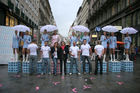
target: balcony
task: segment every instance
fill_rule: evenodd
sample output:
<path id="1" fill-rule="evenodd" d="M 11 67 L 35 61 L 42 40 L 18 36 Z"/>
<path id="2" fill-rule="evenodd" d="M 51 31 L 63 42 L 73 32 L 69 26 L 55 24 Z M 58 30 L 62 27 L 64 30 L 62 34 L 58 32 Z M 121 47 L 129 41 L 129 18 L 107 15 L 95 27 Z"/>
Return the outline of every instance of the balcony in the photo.
<path id="1" fill-rule="evenodd" d="M 22 19 L 24 19 L 25 15 L 22 11 L 21 14 Z"/>
<path id="2" fill-rule="evenodd" d="M 8 1 L 8 7 L 12 10 L 14 10 L 14 4 L 9 0 Z"/>

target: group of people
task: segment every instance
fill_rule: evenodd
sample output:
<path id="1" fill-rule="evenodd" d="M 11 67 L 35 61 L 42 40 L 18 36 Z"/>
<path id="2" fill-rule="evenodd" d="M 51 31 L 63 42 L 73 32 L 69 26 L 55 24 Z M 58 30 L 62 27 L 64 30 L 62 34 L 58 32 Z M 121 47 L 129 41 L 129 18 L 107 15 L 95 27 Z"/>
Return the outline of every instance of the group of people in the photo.
<path id="1" fill-rule="evenodd" d="M 13 37 L 13 42 L 12 49 L 13 47 L 14 60 L 17 61 L 18 61 L 19 48 L 19 41 L 23 41 L 23 47 L 22 51 L 23 57 L 23 62 L 27 61 L 27 63 L 29 58 L 30 68 L 30 74 L 36 73 L 37 71 L 36 67 L 37 65 L 38 57 L 40 54 L 42 65 L 42 73 L 40 74 L 44 75 L 46 72 L 46 70 L 48 74 L 51 74 L 50 65 L 52 59 L 54 66 L 53 74 L 56 75 L 57 75 L 57 65 L 59 60 L 60 62 L 60 69 L 61 75 L 63 72 L 62 70 L 63 66 L 63 62 L 64 64 L 64 74 L 66 74 L 66 65 L 68 57 L 70 57 L 70 64 L 71 69 L 69 74 L 71 75 L 73 72 L 72 68 L 75 63 L 76 65 L 77 74 L 80 75 L 80 72 L 78 68 L 78 64 L 81 60 L 82 61 L 83 67 L 83 73 L 86 74 L 85 69 L 85 65 L 87 61 L 89 65 L 89 74 L 93 73 L 92 72 L 92 67 L 90 57 L 91 57 L 93 52 L 91 47 L 89 43 L 90 43 L 90 37 L 87 32 L 84 32 L 84 36 L 81 38 L 80 39 L 76 37 L 75 32 L 72 32 L 72 35 L 70 39 L 70 43 L 66 45 L 67 44 L 63 41 L 61 41 L 59 35 L 57 35 L 57 31 L 54 31 L 50 41 L 50 37 L 47 33 L 47 30 L 45 30 L 41 37 L 41 47 L 39 48 L 37 44 L 35 39 L 31 39 L 31 36 L 30 36 L 28 31 L 26 31 L 24 36 L 22 37 L 18 35 L 18 31 L 15 31 L 15 35 Z M 95 67 L 95 74 L 98 74 L 98 62 L 100 62 L 100 74 L 102 74 L 102 64 L 106 57 L 107 44 L 109 43 L 111 61 L 113 61 L 112 58 L 112 54 L 115 62 L 115 49 L 117 46 L 117 39 L 114 35 L 114 33 L 111 33 L 111 36 L 109 37 L 106 36 L 106 32 L 105 31 L 98 42 L 97 40 L 97 44 L 94 48 L 96 56 Z M 128 55 L 128 50 L 130 46 L 131 40 L 131 39 L 127 34 L 124 40 L 125 44 L 124 46 L 126 51 L 126 54 Z M 79 41 L 83 44 L 79 47 L 77 45 L 77 41 Z M 51 45 L 50 45 L 47 43 L 51 41 Z M 39 49 L 40 53 L 37 52 Z M 128 56 L 127 56 L 127 59 L 129 59 Z"/>

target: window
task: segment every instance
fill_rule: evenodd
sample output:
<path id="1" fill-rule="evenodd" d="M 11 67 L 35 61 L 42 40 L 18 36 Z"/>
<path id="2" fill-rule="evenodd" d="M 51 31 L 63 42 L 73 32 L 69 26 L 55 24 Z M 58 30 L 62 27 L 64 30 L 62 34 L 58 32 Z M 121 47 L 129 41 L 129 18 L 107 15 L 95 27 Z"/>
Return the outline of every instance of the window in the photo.
<path id="1" fill-rule="evenodd" d="M 126 0 L 126 6 L 129 6 L 130 5 L 130 1 L 133 1 L 131 0 Z"/>
<path id="2" fill-rule="evenodd" d="M 138 24 L 140 24 L 140 11 L 138 11 L 137 16 L 137 20 L 138 18 L 137 23 Z"/>
<path id="3" fill-rule="evenodd" d="M 134 13 L 133 16 L 133 26 L 137 25 L 136 24 L 136 13 Z"/>
<path id="4" fill-rule="evenodd" d="M 130 15 L 126 17 L 126 27 L 128 27 L 132 26 L 132 19 L 131 15 Z"/>
<path id="5" fill-rule="evenodd" d="M 120 0 L 118 3 L 118 12 L 121 11 L 121 7 L 122 3 Z"/>
<path id="6" fill-rule="evenodd" d="M 6 26 L 9 26 L 9 16 L 6 16 Z"/>

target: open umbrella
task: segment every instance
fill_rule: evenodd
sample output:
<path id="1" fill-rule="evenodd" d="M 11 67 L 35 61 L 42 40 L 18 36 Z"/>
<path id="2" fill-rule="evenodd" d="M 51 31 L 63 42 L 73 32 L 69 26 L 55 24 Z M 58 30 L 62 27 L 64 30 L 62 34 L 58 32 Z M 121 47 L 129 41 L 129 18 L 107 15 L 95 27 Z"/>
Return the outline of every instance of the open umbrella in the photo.
<path id="1" fill-rule="evenodd" d="M 13 29 L 19 31 L 20 32 L 24 32 L 29 31 L 30 32 L 31 31 L 30 28 L 24 25 L 17 25 L 13 27 Z"/>
<path id="2" fill-rule="evenodd" d="M 46 30 L 48 31 L 46 32 L 51 32 L 57 30 L 57 27 L 53 25 L 46 25 L 42 27 L 41 27 L 40 31 L 43 32 Z"/>
<path id="3" fill-rule="evenodd" d="M 73 30 L 81 32 L 90 32 L 90 30 L 86 27 L 81 25 L 77 25 L 77 26 L 72 27 Z"/>
<path id="4" fill-rule="evenodd" d="M 109 25 L 102 28 L 102 30 L 106 32 L 118 32 L 118 29 L 114 26 Z"/>
<path id="5" fill-rule="evenodd" d="M 128 34 L 126 33 L 131 34 L 136 34 L 138 31 L 135 29 L 131 27 L 127 27 L 125 28 L 120 32 L 123 34 Z"/>

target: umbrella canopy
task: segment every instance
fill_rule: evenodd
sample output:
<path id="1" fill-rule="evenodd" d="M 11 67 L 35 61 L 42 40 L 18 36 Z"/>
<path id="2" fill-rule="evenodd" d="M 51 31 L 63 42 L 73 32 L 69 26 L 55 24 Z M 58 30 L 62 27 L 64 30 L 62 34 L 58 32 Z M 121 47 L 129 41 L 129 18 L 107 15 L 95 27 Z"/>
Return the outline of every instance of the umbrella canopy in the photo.
<path id="1" fill-rule="evenodd" d="M 131 34 L 136 34 L 138 31 L 135 29 L 131 27 L 127 27 L 125 28 L 120 32 L 123 34 L 128 34 L 126 33 Z"/>
<path id="2" fill-rule="evenodd" d="M 13 27 L 13 29 L 18 31 L 21 32 L 26 32 L 26 31 L 30 32 L 31 31 L 30 28 L 24 25 L 17 25 Z"/>
<path id="3" fill-rule="evenodd" d="M 47 32 L 51 32 L 57 30 L 57 27 L 53 25 L 46 25 L 42 27 L 41 26 L 40 32 L 45 32 L 43 31 L 47 30 Z"/>
<path id="4" fill-rule="evenodd" d="M 109 25 L 102 28 L 102 30 L 106 32 L 118 32 L 118 29 L 114 26 Z"/>
<path id="5" fill-rule="evenodd" d="M 81 32 L 90 32 L 90 30 L 86 27 L 81 25 L 77 25 L 77 26 L 72 27 L 73 30 Z"/>

